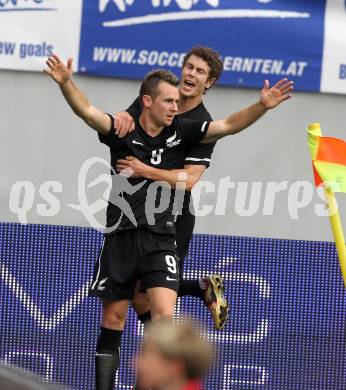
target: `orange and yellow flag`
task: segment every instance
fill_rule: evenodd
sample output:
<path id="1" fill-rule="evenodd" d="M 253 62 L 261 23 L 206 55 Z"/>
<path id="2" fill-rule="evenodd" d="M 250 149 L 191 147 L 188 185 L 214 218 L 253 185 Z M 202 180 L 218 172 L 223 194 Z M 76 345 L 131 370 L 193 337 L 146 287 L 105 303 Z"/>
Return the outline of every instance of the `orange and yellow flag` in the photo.
<path id="1" fill-rule="evenodd" d="M 346 192 L 346 142 L 339 139 L 327 137 L 322 137 L 320 126 L 317 122 L 309 125 L 308 132 L 308 142 L 313 165 L 316 187 L 323 183 L 328 207 L 330 213 L 329 217 L 337 251 L 345 287 L 346 289 L 346 249 L 345 240 L 334 192 Z"/>
<path id="2" fill-rule="evenodd" d="M 310 152 L 312 160 L 315 182 L 316 186 L 319 186 L 322 182 L 327 183 L 332 188 L 334 192 L 342 192 L 346 193 L 346 142 L 340 139 L 329 137 L 322 137 L 320 127 L 317 123 L 309 126 L 308 135 L 308 140 Z"/>

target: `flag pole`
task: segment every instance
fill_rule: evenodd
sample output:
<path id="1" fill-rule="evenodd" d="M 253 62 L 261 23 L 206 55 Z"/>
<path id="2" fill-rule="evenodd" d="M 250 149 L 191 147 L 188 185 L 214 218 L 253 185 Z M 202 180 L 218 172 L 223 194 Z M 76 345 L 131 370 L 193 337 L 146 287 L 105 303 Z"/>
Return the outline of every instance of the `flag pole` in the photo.
<path id="1" fill-rule="evenodd" d="M 346 246 L 341 222 L 336 199 L 333 191 L 331 187 L 328 183 L 323 183 L 326 200 L 329 212 L 329 217 L 333 235 L 336 247 L 345 288 L 346 288 Z M 309 147 L 312 160 L 313 161 L 316 159 L 318 151 L 319 137 L 323 136 L 322 135 L 319 123 L 310 123 L 308 130 L 309 137 L 308 138 Z"/>
<path id="2" fill-rule="evenodd" d="M 324 187 L 328 207 L 329 211 L 329 217 L 332 230 L 336 247 L 340 265 L 342 276 L 343 276 L 344 286 L 346 289 L 346 248 L 344 236 L 336 199 L 334 193 L 330 187 Z"/>

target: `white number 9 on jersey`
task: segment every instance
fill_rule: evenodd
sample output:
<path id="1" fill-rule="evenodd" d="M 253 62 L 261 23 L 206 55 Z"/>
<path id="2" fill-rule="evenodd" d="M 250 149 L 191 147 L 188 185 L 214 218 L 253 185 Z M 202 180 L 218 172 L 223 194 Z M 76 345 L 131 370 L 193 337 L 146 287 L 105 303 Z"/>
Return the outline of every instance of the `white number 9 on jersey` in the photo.
<path id="1" fill-rule="evenodd" d="M 150 160 L 153 165 L 157 165 L 161 163 L 161 156 L 163 152 L 163 149 L 158 149 L 160 150 L 154 150 L 152 151 L 152 155 L 151 160 Z"/>

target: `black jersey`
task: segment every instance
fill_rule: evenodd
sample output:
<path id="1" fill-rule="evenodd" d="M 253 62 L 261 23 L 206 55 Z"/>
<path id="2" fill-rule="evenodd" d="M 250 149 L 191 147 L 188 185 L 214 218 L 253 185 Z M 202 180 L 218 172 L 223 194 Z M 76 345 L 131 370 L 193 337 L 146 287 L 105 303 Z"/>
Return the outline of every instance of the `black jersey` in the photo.
<path id="1" fill-rule="evenodd" d="M 205 144 L 199 143 L 191 145 L 191 146 L 187 151 L 184 162 L 185 162 L 185 165 L 204 165 L 207 167 L 209 167 L 211 161 L 211 157 L 215 144 L 216 143 L 207 143 Z M 178 115 L 177 117 L 196 120 L 206 121 L 211 122 L 212 118 L 202 102 L 191 110 Z"/>
<path id="2" fill-rule="evenodd" d="M 200 143 L 192 144 L 187 150 L 184 160 L 184 165 L 203 165 L 208 168 L 210 166 L 211 158 L 215 145 L 215 143 L 208 143 L 204 144 Z M 178 115 L 176 117 L 196 120 L 200 120 L 209 122 L 213 120 L 202 102 L 191 110 Z M 193 205 L 189 203 L 191 203 L 191 192 L 186 190 L 183 206 L 182 215 L 184 219 L 187 215 L 191 216 L 190 209 L 193 209 Z"/>
<path id="3" fill-rule="evenodd" d="M 203 165 L 209 167 L 211 161 L 211 157 L 216 143 L 208 143 L 204 144 L 200 143 L 193 143 L 190 147 L 186 149 L 186 155 L 185 153 L 183 164 L 178 168 L 183 168 L 184 165 Z M 202 102 L 200 102 L 196 107 L 188 111 L 178 115 L 176 115 L 176 118 L 180 118 L 204 121 L 211 122 L 212 118 Z M 139 98 L 138 96 L 131 105 L 126 111 L 136 120 L 139 118 L 142 109 Z M 191 192 L 187 191 L 185 195 L 185 199 L 183 209 L 183 214 L 189 213 L 189 208 L 191 196 Z"/>
<path id="4" fill-rule="evenodd" d="M 209 167 L 211 161 L 211 157 L 215 144 L 216 143 L 206 143 L 208 144 L 195 143 L 187 149 L 184 161 L 184 165 L 204 165 L 207 167 Z M 176 115 L 176 118 L 183 118 L 204 121 L 211 122 L 212 118 L 202 102 L 201 102 L 193 109 L 178 115 Z M 141 107 L 140 100 L 141 99 L 137 98 L 126 111 L 136 120 L 138 119 L 141 113 Z M 182 165 L 180 168 L 184 167 Z"/>
<path id="5" fill-rule="evenodd" d="M 117 174 L 113 174 L 112 189 L 107 210 L 107 234 L 143 227 L 158 233 L 175 233 L 174 224 L 173 206 L 175 190 L 162 185 L 158 182 L 148 180 L 127 178 Z M 177 117 L 173 121 L 171 126 L 165 128 L 155 137 L 149 136 L 141 127 L 137 120 L 135 130 L 124 138 L 119 138 L 115 133 L 112 119 L 111 130 L 107 135 L 99 135 L 99 140 L 110 148 L 112 168 L 116 166 L 116 161 L 127 156 L 134 156 L 146 164 L 163 169 L 177 169 L 183 166 L 187 150 L 194 144 L 202 140 L 207 133 L 209 122 L 205 121 L 184 119 Z"/>
<path id="6" fill-rule="evenodd" d="M 193 210 L 193 204 L 191 201 L 191 192 L 186 190 L 184 197 L 182 210 L 177 216 L 175 223 L 176 237 L 176 251 L 180 259 L 184 260 L 188 250 L 190 240 L 191 240 L 195 223 L 195 214 L 190 212 Z M 202 165 L 209 167 L 211 161 L 211 157 L 215 144 L 216 143 L 210 143 L 204 144 L 200 143 L 196 143 L 187 148 L 182 165 L 178 168 L 183 168 L 184 165 Z M 195 108 L 176 116 L 176 118 L 180 118 L 193 119 L 211 122 L 212 118 L 202 102 L 195 107 Z M 127 110 L 127 111 L 135 120 L 139 118 L 142 108 L 138 97 Z M 183 275 L 183 267 L 184 261 L 179 261 L 180 274 Z"/>

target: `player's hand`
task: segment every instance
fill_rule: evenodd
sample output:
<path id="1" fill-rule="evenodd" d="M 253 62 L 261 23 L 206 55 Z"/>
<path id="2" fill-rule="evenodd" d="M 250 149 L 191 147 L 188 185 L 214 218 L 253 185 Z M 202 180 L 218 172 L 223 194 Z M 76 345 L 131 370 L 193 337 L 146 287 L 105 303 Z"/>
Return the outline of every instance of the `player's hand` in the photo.
<path id="1" fill-rule="evenodd" d="M 114 118 L 114 125 L 115 133 L 121 138 L 126 136 L 127 134 L 132 132 L 135 128 L 135 123 L 132 117 L 129 113 L 125 111 L 126 112 L 120 112 L 115 114 Z"/>
<path id="2" fill-rule="evenodd" d="M 44 73 L 48 74 L 50 77 L 60 85 L 62 85 L 68 81 L 72 79 L 72 75 L 73 71 L 72 68 L 73 58 L 68 58 L 66 66 L 56 54 L 55 54 L 51 55 L 46 61 L 46 63 L 49 69 L 44 69 Z"/>
<path id="3" fill-rule="evenodd" d="M 127 174 L 130 170 L 133 172 L 131 176 L 132 178 L 136 178 L 145 177 L 145 173 L 149 166 L 145 164 L 138 159 L 132 156 L 127 156 L 126 159 L 121 159 L 117 160 L 116 167 L 116 169 L 121 175 L 124 170 L 123 174 Z"/>
<path id="4" fill-rule="evenodd" d="M 273 87 L 269 88 L 269 81 L 265 80 L 263 89 L 261 91 L 260 98 L 260 102 L 266 109 L 270 109 L 274 108 L 284 101 L 292 97 L 290 93 L 293 89 L 293 81 L 289 81 L 285 78 L 277 82 Z"/>

